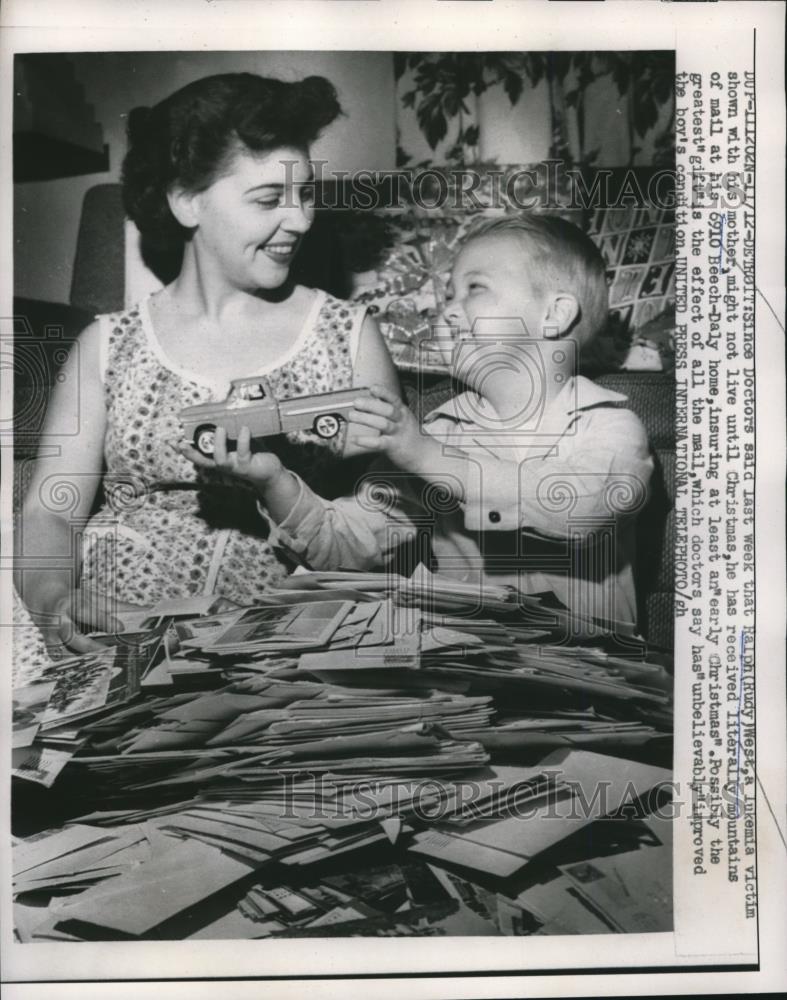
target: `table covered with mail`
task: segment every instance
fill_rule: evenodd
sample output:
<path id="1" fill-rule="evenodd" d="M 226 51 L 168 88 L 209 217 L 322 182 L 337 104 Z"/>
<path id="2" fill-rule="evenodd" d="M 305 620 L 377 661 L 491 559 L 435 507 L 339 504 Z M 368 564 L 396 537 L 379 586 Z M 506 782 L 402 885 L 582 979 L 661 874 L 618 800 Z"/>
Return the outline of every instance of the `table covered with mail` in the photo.
<path id="1" fill-rule="evenodd" d="M 376 935 L 528 935 L 665 931 L 672 929 L 671 808 L 672 663 L 668 652 L 650 647 L 636 634 L 573 615 L 549 595 L 527 596 L 505 587 L 479 592 L 418 567 L 412 575 L 298 571 L 251 608 L 209 597 L 164 602 L 124 618 L 124 631 L 98 637 L 104 650 L 60 661 L 14 691 L 13 750 L 15 935 L 22 942 L 104 940 L 240 939 Z"/>

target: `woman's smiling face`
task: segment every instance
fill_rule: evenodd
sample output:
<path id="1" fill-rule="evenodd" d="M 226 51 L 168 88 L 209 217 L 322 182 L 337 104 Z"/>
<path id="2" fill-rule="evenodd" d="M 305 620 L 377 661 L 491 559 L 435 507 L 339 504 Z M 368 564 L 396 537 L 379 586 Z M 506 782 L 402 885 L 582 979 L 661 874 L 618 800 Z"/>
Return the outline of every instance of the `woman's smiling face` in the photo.
<path id="1" fill-rule="evenodd" d="M 286 147 L 263 153 L 254 153 L 244 147 L 234 154 L 228 168 L 205 190 L 191 196 L 195 225 L 191 239 L 201 266 L 212 265 L 232 286 L 248 291 L 277 288 L 285 282 L 301 239 L 311 226 L 314 218 L 312 172 L 305 151 Z"/>

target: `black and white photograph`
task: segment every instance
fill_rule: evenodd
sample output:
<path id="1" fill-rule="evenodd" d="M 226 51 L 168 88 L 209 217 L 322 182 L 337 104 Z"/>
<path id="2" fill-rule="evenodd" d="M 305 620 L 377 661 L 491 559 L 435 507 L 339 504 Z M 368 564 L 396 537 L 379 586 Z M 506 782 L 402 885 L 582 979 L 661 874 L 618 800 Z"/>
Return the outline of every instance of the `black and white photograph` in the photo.
<path id="1" fill-rule="evenodd" d="M 19 352 L 16 364 L 20 603 L 33 621 L 15 655 L 27 679 L 48 658 L 91 649 L 91 633 L 111 632 L 113 610 L 214 593 L 254 609 L 198 650 L 168 648 L 170 658 L 213 657 L 215 670 L 157 673 L 136 707 L 85 725 L 77 753 L 33 823 L 22 791 L 13 816 L 30 833 L 52 835 L 46 870 L 61 856 L 62 823 L 91 823 L 114 864 L 92 868 L 65 898 L 60 871 L 18 894 L 25 940 L 302 936 L 608 934 L 671 929 L 672 480 L 674 473 L 674 52 L 125 52 L 16 55 L 14 155 Z M 136 842 L 124 849 L 130 822 L 148 831 L 150 864 L 172 851 L 185 888 L 139 914 L 149 883 Z M 399 616 L 402 629 L 372 630 L 369 609 Z M 254 390 L 217 412 L 230 379 Z M 485 459 L 475 501 L 468 494 L 480 440 Z M 309 643 L 295 622 L 328 611 Z M 297 587 L 323 591 L 323 603 L 298 604 Z M 280 416 L 251 430 L 255 403 Z M 215 858 L 219 879 L 190 871 L 192 849 L 204 872 Z M 293 589 L 291 602 L 265 607 L 265 595 Z M 414 656 L 389 655 L 409 632 Z M 336 635 L 338 608 L 358 624 Z M 387 589 L 365 589 L 370 569 Z"/>
<path id="2" fill-rule="evenodd" d="M 691 958 L 686 914 L 699 912 L 702 878 L 721 876 L 755 910 L 754 637 L 753 536 L 743 534 L 754 505 L 749 383 L 751 313 L 732 309 L 754 280 L 745 260 L 751 182 L 728 124 L 747 100 L 744 75 L 686 73 L 678 42 L 630 43 L 572 31 L 569 43 L 471 47 L 413 34 L 410 45 L 288 45 L 171 45 L 14 45 L 8 203 L 12 206 L 12 323 L 3 328 L 3 466 L 8 670 L 25 751 L 11 767 L 6 936 L 28 969 L 49 949 L 186 947 L 243 947 L 243 963 L 280 951 L 274 968 L 301 975 L 333 952 L 360 972 L 356 937 L 386 961 L 365 971 L 408 971 L 391 948 L 414 947 L 422 974 L 564 968 L 680 967 Z M 739 956 L 709 954 L 709 968 L 756 966 L 744 933 Z"/>

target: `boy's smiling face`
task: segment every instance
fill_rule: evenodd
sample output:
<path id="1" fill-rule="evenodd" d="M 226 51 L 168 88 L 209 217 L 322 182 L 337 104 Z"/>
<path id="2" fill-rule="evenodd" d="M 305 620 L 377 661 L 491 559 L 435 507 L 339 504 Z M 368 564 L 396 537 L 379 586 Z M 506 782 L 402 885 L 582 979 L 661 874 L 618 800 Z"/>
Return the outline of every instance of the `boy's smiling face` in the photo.
<path id="1" fill-rule="evenodd" d="M 535 272 L 539 262 L 535 245 L 531 253 L 518 235 L 506 231 L 477 237 L 466 244 L 456 258 L 448 291 L 448 303 L 443 314 L 444 323 L 452 328 L 453 337 L 439 340 L 454 377 L 492 403 L 499 414 L 517 419 L 551 399 L 565 381 L 563 367 L 571 365 L 569 352 L 554 342 L 567 331 L 578 313 L 575 295 L 557 288 L 544 288 Z"/>
<path id="2" fill-rule="evenodd" d="M 519 238 L 515 234 L 499 233 L 473 239 L 461 250 L 454 264 L 444 316 L 446 323 L 456 331 L 461 339 L 469 339 L 483 334 L 508 339 L 541 338 L 547 312 L 548 296 L 538 289 L 531 275 L 533 268 L 530 257 Z M 498 322 L 486 324 L 484 320 L 510 320 L 510 323 Z"/>

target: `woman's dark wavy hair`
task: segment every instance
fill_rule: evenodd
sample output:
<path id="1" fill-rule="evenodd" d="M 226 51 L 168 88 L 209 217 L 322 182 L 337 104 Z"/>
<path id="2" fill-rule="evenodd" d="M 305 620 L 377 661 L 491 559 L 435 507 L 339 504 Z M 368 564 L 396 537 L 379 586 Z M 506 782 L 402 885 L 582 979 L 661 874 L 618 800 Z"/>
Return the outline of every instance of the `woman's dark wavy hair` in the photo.
<path id="1" fill-rule="evenodd" d="M 123 202 L 127 214 L 135 222 L 147 244 L 162 250 L 180 249 L 188 232 L 176 221 L 168 206 L 167 193 L 174 183 L 190 191 L 204 190 L 219 176 L 229 156 L 240 145 L 259 153 L 285 146 L 305 149 L 341 112 L 335 88 L 326 78 L 314 76 L 292 83 L 247 73 L 213 75 L 185 86 L 152 108 L 135 108 L 128 117 L 129 148 L 122 167 Z"/>

